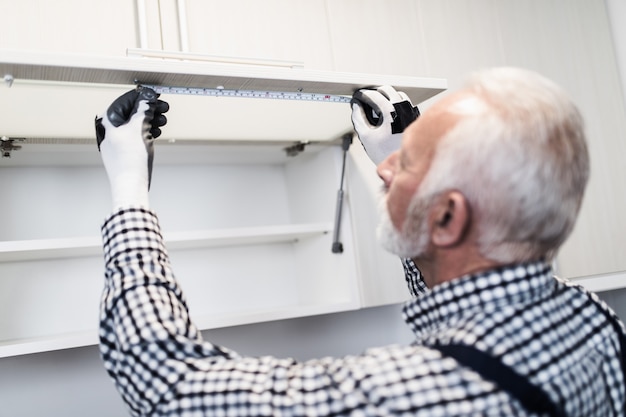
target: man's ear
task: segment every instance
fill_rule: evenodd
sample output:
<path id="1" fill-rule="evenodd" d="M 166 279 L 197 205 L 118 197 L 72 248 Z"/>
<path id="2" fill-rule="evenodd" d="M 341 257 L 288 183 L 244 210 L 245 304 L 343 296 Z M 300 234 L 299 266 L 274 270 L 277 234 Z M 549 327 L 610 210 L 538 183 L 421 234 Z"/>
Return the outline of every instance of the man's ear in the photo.
<path id="1" fill-rule="evenodd" d="M 435 246 L 444 247 L 451 247 L 463 242 L 471 221 L 471 216 L 469 204 L 467 200 L 463 194 L 457 191 L 450 191 L 439 196 L 431 212 L 431 241 Z"/>

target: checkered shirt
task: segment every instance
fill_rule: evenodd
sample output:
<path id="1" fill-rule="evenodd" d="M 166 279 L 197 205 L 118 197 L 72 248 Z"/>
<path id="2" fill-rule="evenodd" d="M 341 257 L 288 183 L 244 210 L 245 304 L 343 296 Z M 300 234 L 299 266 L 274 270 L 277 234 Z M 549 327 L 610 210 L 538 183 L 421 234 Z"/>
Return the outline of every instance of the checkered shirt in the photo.
<path id="1" fill-rule="evenodd" d="M 408 302 L 404 309 L 404 318 L 415 334 L 416 342 L 408 346 L 395 345 L 370 349 L 360 355 L 302 361 L 269 357 L 244 357 L 228 349 L 203 341 L 199 331 L 190 320 L 183 293 L 174 278 L 155 214 L 143 208 L 125 208 L 108 218 L 102 227 L 106 268 L 105 286 L 101 307 L 100 347 L 105 366 L 133 415 L 180 416 L 474 416 L 530 416 L 513 397 L 473 371 L 429 347 L 436 343 L 463 343 L 492 354 L 539 386 L 571 416 L 623 416 L 624 381 L 618 357 L 619 344 L 616 332 L 606 319 L 612 313 L 598 298 L 579 287 L 552 277 L 549 265 L 541 262 L 513 266 L 453 280 L 426 291 L 416 267 L 409 261 L 404 261 L 411 292 L 422 294 Z"/>

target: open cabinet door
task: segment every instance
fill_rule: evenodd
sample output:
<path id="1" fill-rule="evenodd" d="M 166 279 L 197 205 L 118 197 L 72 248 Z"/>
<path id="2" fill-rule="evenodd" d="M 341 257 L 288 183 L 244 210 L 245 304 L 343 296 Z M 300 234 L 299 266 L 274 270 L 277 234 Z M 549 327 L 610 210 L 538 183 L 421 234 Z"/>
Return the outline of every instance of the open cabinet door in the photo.
<path id="1" fill-rule="evenodd" d="M 0 89 L 0 111 L 3 115 L 3 123 L 0 127 L 0 135 L 39 138 L 93 138 L 93 130 L 90 120 L 110 103 L 110 98 L 131 88 L 137 83 L 170 87 L 216 89 L 231 91 L 285 92 L 304 95 L 313 94 L 344 96 L 348 98 L 359 88 L 388 84 L 407 93 L 414 103 L 419 103 L 437 94 L 447 87 L 444 79 L 333 72 L 280 67 L 188 61 L 183 53 L 176 59 L 89 56 L 65 54 L 48 54 L 0 50 L 0 73 L 5 76 L 6 88 Z M 262 100 L 250 98 L 210 97 L 166 94 L 166 99 L 172 103 L 169 124 L 164 139 L 240 140 L 333 140 L 351 129 L 348 104 L 302 100 Z"/>

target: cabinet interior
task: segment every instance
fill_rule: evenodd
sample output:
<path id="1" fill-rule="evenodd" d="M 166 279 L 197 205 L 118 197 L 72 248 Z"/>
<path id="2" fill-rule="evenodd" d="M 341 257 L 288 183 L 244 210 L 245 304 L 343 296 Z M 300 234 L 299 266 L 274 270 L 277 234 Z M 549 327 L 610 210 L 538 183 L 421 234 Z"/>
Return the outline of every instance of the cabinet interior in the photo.
<path id="1" fill-rule="evenodd" d="M 327 146 L 315 151 L 304 151 L 300 155 L 271 162 L 230 161 L 213 164 L 182 164 L 155 162 L 150 204 L 158 213 L 175 272 L 188 298 L 190 307 L 200 326 L 206 328 L 341 310 L 358 307 L 358 289 L 349 226 L 349 213 L 344 213 L 342 225 L 346 251 L 341 254 L 331 253 L 335 204 L 343 151 L 337 146 Z M 0 168 L 0 175 L 6 183 L 7 216 L 13 220 L 0 233 L 0 273 L 2 277 L 0 333 L 0 354 L 10 352 L 14 340 L 54 339 L 59 334 L 82 335 L 90 343 L 96 343 L 94 330 L 97 321 L 99 298 L 102 288 L 103 268 L 98 229 L 110 207 L 106 175 L 100 166 L 79 164 L 56 166 L 12 166 Z M 49 248 L 64 246 L 55 252 Z"/>

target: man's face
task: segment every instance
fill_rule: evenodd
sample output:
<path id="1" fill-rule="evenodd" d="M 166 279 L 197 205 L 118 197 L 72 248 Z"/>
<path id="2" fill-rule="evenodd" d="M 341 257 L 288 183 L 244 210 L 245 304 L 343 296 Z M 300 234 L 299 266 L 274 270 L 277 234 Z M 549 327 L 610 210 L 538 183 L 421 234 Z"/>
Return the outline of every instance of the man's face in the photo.
<path id="1" fill-rule="evenodd" d="M 427 172 L 430 162 L 426 152 L 415 152 L 416 148 L 420 149 L 414 130 L 418 130 L 415 123 L 407 128 L 404 135 L 401 149 L 390 156 L 378 166 L 378 172 L 384 183 L 385 197 L 381 202 L 379 226 L 377 232 L 380 243 L 388 251 L 402 257 L 417 257 L 425 251 L 428 243 L 427 224 L 425 217 L 427 208 L 423 198 L 416 197 L 419 186 Z"/>
<path id="2" fill-rule="evenodd" d="M 378 166 L 377 171 L 384 183 L 385 194 L 378 233 L 382 245 L 391 252 L 403 257 L 419 257 L 427 248 L 429 240 L 428 231 L 428 212 L 430 204 L 430 196 L 419 195 L 419 188 L 428 172 L 435 154 L 437 143 L 447 130 L 453 127 L 458 118 L 445 110 L 447 104 L 456 99 L 452 95 L 438 103 L 420 117 L 404 131 L 401 149 L 393 153 Z"/>

